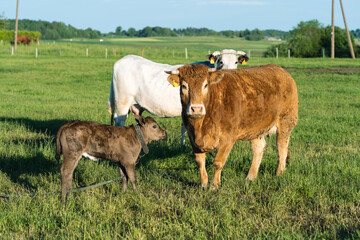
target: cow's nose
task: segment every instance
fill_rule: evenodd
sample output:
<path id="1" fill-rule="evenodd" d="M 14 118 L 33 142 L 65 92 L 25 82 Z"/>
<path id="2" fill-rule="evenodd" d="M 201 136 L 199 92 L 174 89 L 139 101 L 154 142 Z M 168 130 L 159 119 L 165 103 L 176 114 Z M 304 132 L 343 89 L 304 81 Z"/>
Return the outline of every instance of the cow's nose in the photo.
<path id="1" fill-rule="evenodd" d="M 203 112 L 203 106 L 199 105 L 194 105 L 190 107 L 191 111 L 191 114 L 194 115 L 201 115 Z"/>

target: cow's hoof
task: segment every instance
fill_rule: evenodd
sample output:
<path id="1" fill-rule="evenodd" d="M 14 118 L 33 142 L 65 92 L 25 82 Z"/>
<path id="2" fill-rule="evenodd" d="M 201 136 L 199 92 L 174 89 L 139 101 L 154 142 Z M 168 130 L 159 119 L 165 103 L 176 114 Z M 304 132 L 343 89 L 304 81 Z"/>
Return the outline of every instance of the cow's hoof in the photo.
<path id="1" fill-rule="evenodd" d="M 246 181 L 252 182 L 253 181 L 257 178 L 255 177 L 247 175 L 249 176 L 246 177 Z"/>
<path id="2" fill-rule="evenodd" d="M 210 188 L 211 191 L 215 191 L 219 189 L 220 187 L 220 186 L 216 184 L 212 184 Z"/>

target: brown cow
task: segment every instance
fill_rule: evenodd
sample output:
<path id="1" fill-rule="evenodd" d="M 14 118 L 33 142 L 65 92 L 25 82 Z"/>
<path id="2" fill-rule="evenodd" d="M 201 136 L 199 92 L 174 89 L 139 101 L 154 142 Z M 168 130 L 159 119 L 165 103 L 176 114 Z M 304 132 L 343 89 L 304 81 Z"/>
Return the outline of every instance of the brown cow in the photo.
<path id="1" fill-rule="evenodd" d="M 81 121 L 74 121 L 66 123 L 61 126 L 57 134 L 56 141 L 57 148 L 55 157 L 59 161 L 61 154 L 65 157 L 60 170 L 61 172 L 61 187 L 63 198 L 66 199 L 68 191 L 71 189 L 73 173 L 79 161 L 83 156 L 95 161 L 99 158 L 110 160 L 118 163 L 120 173 L 122 177 L 123 191 L 126 191 L 129 178 L 134 189 L 136 189 L 136 183 L 135 166 L 143 144 L 147 144 L 154 140 L 159 140 L 166 137 L 166 132 L 158 125 L 154 119 L 150 117 L 144 118 L 141 116 L 134 116 L 138 122 L 141 133 L 137 134 L 135 126 L 123 127 L 116 127 L 93 122 Z M 145 143 L 141 143 L 139 135 L 141 135 Z"/>
<path id="2" fill-rule="evenodd" d="M 180 84 L 180 91 L 182 107 L 182 118 L 187 131 L 195 155 L 195 159 L 200 171 L 201 186 L 206 187 L 208 183 L 208 177 L 205 167 L 205 161 L 206 153 L 216 149 L 216 155 L 213 163 L 214 171 L 214 178 L 212 182 L 212 190 L 220 186 L 221 171 L 234 144 L 238 140 L 250 140 L 253 153 L 252 165 L 247 176 L 247 180 L 252 180 L 256 178 L 266 144 L 264 135 L 277 132 L 278 169 L 275 175 L 279 175 L 285 170 L 286 160 L 288 156 L 288 146 L 291 132 L 297 123 L 298 115 L 298 99 L 296 83 L 290 75 L 285 70 L 278 66 L 271 64 L 269 65 L 243 69 L 214 71 L 203 65 L 186 65 L 171 73 L 168 78 L 168 82 Z"/>
<path id="3" fill-rule="evenodd" d="M 22 44 L 30 46 L 31 44 L 31 40 L 29 36 L 25 35 L 18 35 L 17 38 L 17 43 L 22 43 Z"/>

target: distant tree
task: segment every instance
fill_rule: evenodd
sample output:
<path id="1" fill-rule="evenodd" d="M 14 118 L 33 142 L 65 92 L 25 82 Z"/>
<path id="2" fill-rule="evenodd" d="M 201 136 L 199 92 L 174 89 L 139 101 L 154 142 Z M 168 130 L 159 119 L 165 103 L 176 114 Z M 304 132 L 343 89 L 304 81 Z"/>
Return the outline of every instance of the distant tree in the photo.
<path id="1" fill-rule="evenodd" d="M 291 49 L 292 54 L 296 57 L 319 57 L 322 51 L 321 40 L 323 33 L 323 29 L 320 23 L 316 20 L 312 20 L 305 22 L 301 21 L 296 28 L 290 31 L 291 36 L 288 43 L 288 47 Z"/>
<path id="2" fill-rule="evenodd" d="M 129 28 L 127 32 L 128 36 L 131 37 L 135 37 L 137 33 L 137 31 L 133 28 Z"/>
<path id="3" fill-rule="evenodd" d="M 335 27 L 335 57 L 351 57 L 346 31 L 345 29 L 342 29 L 338 27 Z M 331 35 L 332 29 L 331 31 L 331 26 L 327 26 L 324 30 L 322 35 L 321 38 L 321 46 L 326 49 L 325 50 L 328 55 L 330 55 L 331 49 Z M 355 40 L 353 34 L 350 34 L 353 47 L 354 45 L 355 47 Z"/>
<path id="4" fill-rule="evenodd" d="M 228 30 L 224 31 L 221 31 L 220 33 L 225 36 L 228 37 L 234 37 L 235 33 L 234 35 L 234 31 Z"/>
<path id="5" fill-rule="evenodd" d="M 120 26 L 118 26 L 115 31 L 116 36 L 117 35 L 121 35 L 122 27 Z"/>
<path id="6" fill-rule="evenodd" d="M 253 30 L 249 32 L 249 34 L 245 36 L 245 39 L 248 40 L 252 41 L 256 41 L 264 39 L 264 35 L 265 36 L 263 32 L 256 28 L 256 29 Z"/>
<path id="7" fill-rule="evenodd" d="M 5 29 L 7 22 L 4 18 L 3 14 L 0 14 L 0 30 L 1 30 Z"/>

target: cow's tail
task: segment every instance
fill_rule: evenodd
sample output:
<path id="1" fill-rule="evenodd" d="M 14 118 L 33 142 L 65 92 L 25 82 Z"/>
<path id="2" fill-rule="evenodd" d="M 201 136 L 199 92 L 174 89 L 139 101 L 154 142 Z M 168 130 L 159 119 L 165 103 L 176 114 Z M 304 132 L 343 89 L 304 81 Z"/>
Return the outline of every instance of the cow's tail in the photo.
<path id="1" fill-rule="evenodd" d="M 108 103 L 108 111 L 111 116 L 111 125 L 115 124 L 114 123 L 114 118 L 115 106 L 114 89 L 113 84 L 113 80 L 112 78 L 110 92 Z"/>

